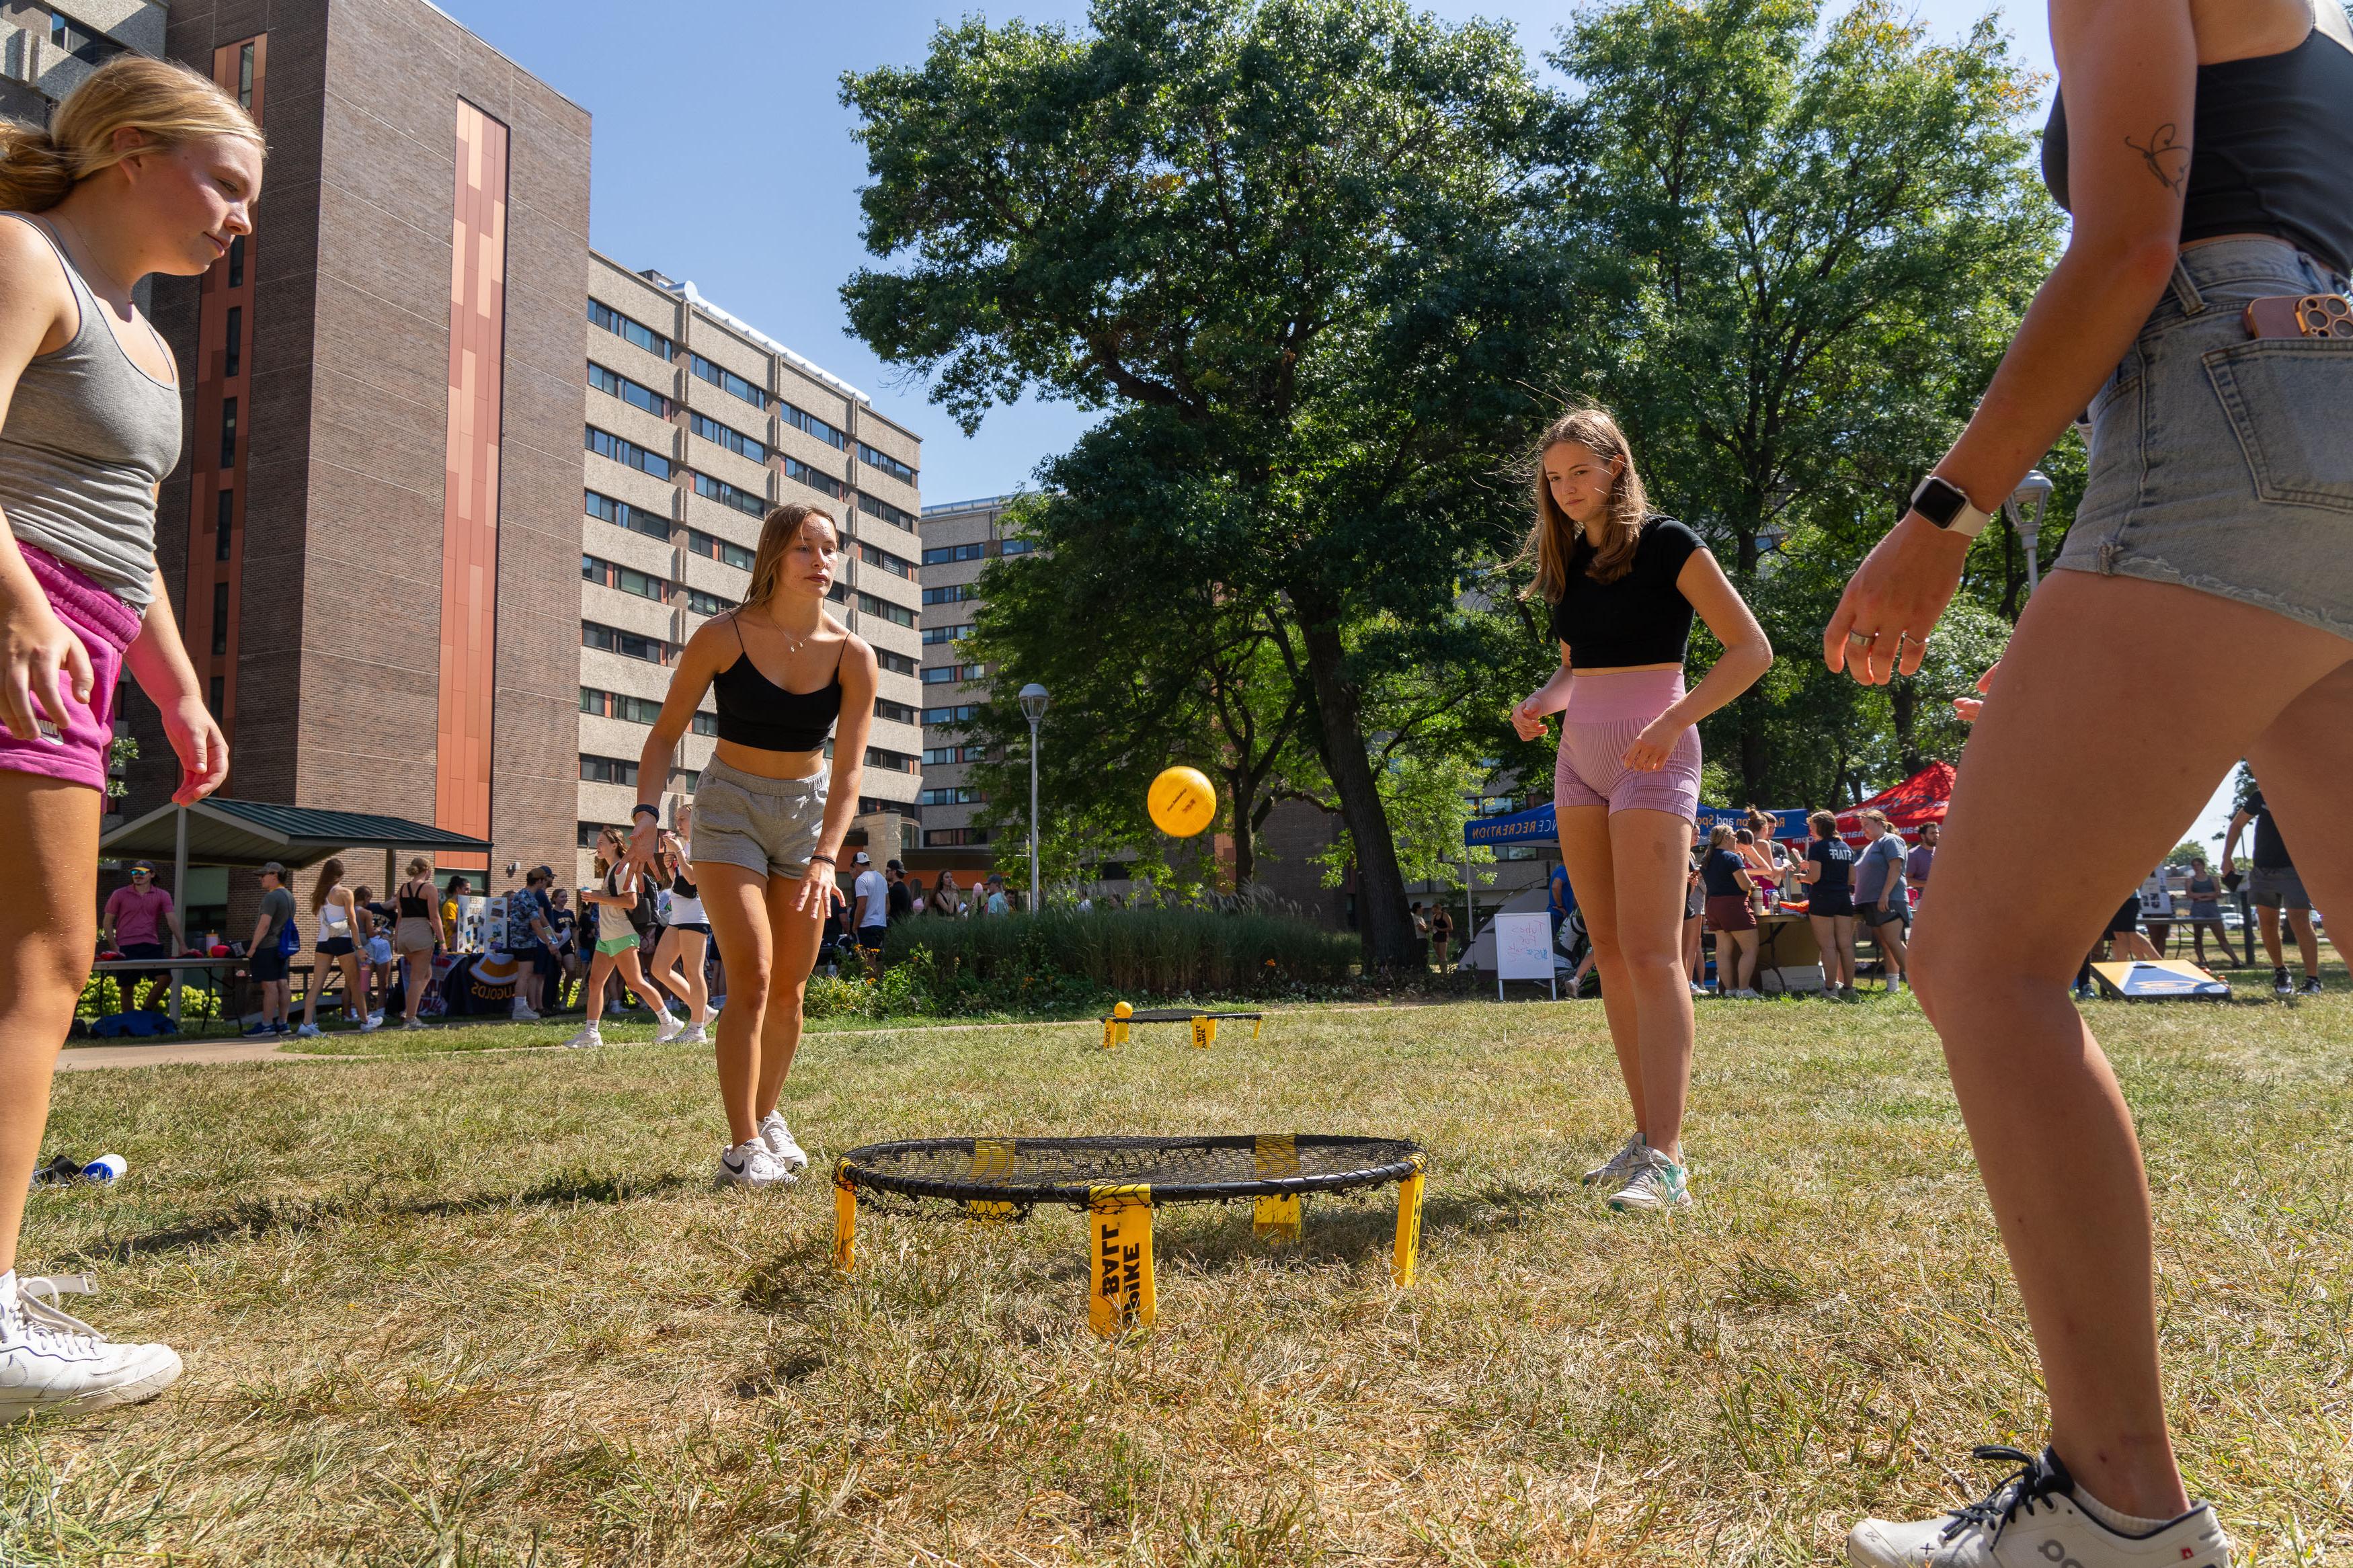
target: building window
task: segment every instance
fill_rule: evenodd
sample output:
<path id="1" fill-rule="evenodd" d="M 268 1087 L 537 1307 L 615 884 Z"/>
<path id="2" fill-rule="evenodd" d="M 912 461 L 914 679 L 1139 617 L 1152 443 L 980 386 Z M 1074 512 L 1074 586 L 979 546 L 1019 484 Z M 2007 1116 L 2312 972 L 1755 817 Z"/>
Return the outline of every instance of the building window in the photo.
<path id="1" fill-rule="evenodd" d="M 233 289 L 241 287 L 244 281 L 246 252 L 246 236 L 238 235 L 231 239 L 227 259 L 227 287 Z M 251 46 L 248 45 L 247 50 L 249 58 Z"/>
<path id="2" fill-rule="evenodd" d="M 917 673 L 917 663 L 913 658 L 892 650 L 878 647 L 873 649 L 881 669 L 913 678 Z"/>
<path id="3" fill-rule="evenodd" d="M 779 402 L 780 415 L 786 423 L 839 449 L 847 449 L 847 438 L 844 433 L 827 422 L 788 403 Z"/>
<path id="4" fill-rule="evenodd" d="M 583 821 L 577 824 L 576 846 L 581 849 L 593 850 L 598 847 L 599 840 L 607 825 Z"/>
<path id="5" fill-rule="evenodd" d="M 234 467 L 237 421 L 237 400 L 234 397 L 225 397 L 222 405 L 219 466 L 223 468 Z"/>
<path id="6" fill-rule="evenodd" d="M 951 584 L 944 586 L 927 588 L 923 591 L 923 603 L 926 605 L 949 603 L 962 603 L 977 597 L 974 584 Z"/>
<path id="7" fill-rule="evenodd" d="M 224 377 L 234 377 L 240 374 L 241 364 L 242 308 L 232 306 L 226 311 L 226 339 L 223 371 Z"/>
<path id="8" fill-rule="evenodd" d="M 659 664 L 667 662 L 668 645 L 660 639 L 649 637 L 596 623 L 583 621 L 583 647 L 615 652 L 625 656 Z"/>
<path id="9" fill-rule="evenodd" d="M 698 735 L 716 736 L 718 728 L 717 716 L 714 711 L 697 710 L 692 716 L 691 726 L 691 732 Z"/>
<path id="10" fill-rule="evenodd" d="M 842 482 L 786 455 L 782 465 L 786 477 L 838 500 L 843 498 L 848 488 Z"/>
<path id="11" fill-rule="evenodd" d="M 691 552 L 748 572 L 754 564 L 754 552 L 741 545 L 693 529 L 687 530 L 687 548 Z"/>
<path id="12" fill-rule="evenodd" d="M 1007 538 L 1000 542 L 999 553 L 1004 556 L 1017 556 L 1029 552 L 1038 547 L 1035 542 L 1020 538 Z"/>
<path id="13" fill-rule="evenodd" d="M 983 559 L 986 553 L 985 543 L 974 542 L 925 549 L 923 553 L 923 565 L 932 565 Z"/>
<path id="14" fill-rule="evenodd" d="M 696 793 L 699 787 L 700 769 L 672 769 L 670 774 L 670 787 L 673 790 L 691 795 Z"/>
<path id="15" fill-rule="evenodd" d="M 989 841 L 987 829 L 978 827 L 955 827 L 923 830 L 923 843 L 926 847 L 935 847 L 966 846 L 986 846 Z"/>
<path id="16" fill-rule="evenodd" d="M 917 528 L 917 518 L 881 500 L 860 491 L 858 497 L 858 506 L 860 510 L 899 528 L 912 531 Z"/>
<path id="17" fill-rule="evenodd" d="M 877 698 L 874 704 L 874 713 L 876 717 L 897 722 L 913 724 L 921 722 L 919 710 L 913 706 L 886 699 Z"/>
<path id="18" fill-rule="evenodd" d="M 212 622 L 212 652 L 217 656 L 225 656 L 227 651 L 227 630 L 229 585 L 225 580 L 213 584 Z"/>
<path id="19" fill-rule="evenodd" d="M 953 725 L 972 722 L 978 711 L 978 705 L 973 704 L 925 708 L 923 711 L 923 723 L 927 725 Z"/>
<path id="20" fill-rule="evenodd" d="M 767 406 L 767 395 L 765 390 L 744 378 L 698 354 L 691 354 L 690 368 L 694 375 L 765 412 Z"/>
<path id="21" fill-rule="evenodd" d="M 764 497 L 697 471 L 692 476 L 694 492 L 751 516 L 764 517 L 769 507 Z"/>
<path id="22" fill-rule="evenodd" d="M 908 627 L 913 627 L 917 619 L 913 609 L 881 599 L 870 594 L 860 592 L 857 595 L 857 605 L 861 613 L 877 616 Z"/>
<path id="23" fill-rule="evenodd" d="M 923 669 L 921 678 L 923 684 L 944 684 L 955 682 L 961 679 L 960 667 L 956 666 L 927 667 Z"/>
<path id="24" fill-rule="evenodd" d="M 926 645 L 949 644 L 972 636 L 976 628 L 974 623 L 964 623 L 959 625 L 925 626 L 922 633 L 922 642 Z"/>
<path id="25" fill-rule="evenodd" d="M 252 97 L 255 70 L 256 45 L 250 41 L 240 46 L 239 53 L 237 96 L 239 106 L 249 112 L 252 107 Z M 235 286 L 236 280 L 233 277 L 231 286 Z"/>
<path id="26" fill-rule="evenodd" d="M 579 690 L 579 711 L 596 716 L 607 715 L 610 694 L 596 689 L 582 687 Z"/>
<path id="27" fill-rule="evenodd" d="M 913 756 L 871 746 L 866 750 L 865 763 L 868 767 L 887 771 L 912 773 L 917 772 L 917 762 Z"/>
<path id="28" fill-rule="evenodd" d="M 858 446 L 858 454 L 861 461 L 913 486 L 917 480 L 917 469 L 861 442 Z"/>
<path id="29" fill-rule="evenodd" d="M 582 754 L 579 758 L 579 776 L 581 781 L 634 785 L 638 776 L 638 763 L 632 761 Z"/>
<path id="30" fill-rule="evenodd" d="M 234 502 L 233 490 L 224 489 L 216 493 L 216 551 L 215 560 L 226 562 L 229 559 Z"/>
<path id="31" fill-rule="evenodd" d="M 923 789 L 920 794 L 919 804 L 925 805 L 948 805 L 987 804 L 987 796 L 976 788 L 969 785 L 956 785 Z"/>
<path id="32" fill-rule="evenodd" d="M 590 322 L 619 336 L 666 361 L 674 358 L 674 345 L 670 339 L 615 310 L 592 298 L 587 302 L 587 318 Z"/>
<path id="33" fill-rule="evenodd" d="M 736 602 L 718 595 L 690 588 L 686 592 L 687 606 L 691 613 L 705 616 L 716 616 L 736 607 Z"/>
<path id="34" fill-rule="evenodd" d="M 216 721 L 225 718 L 225 679 L 220 674 L 209 677 L 207 684 L 207 699 L 209 710 Z"/>
<path id="35" fill-rule="evenodd" d="M 734 452 L 755 463 L 766 464 L 769 450 L 764 443 L 700 414 L 690 412 L 690 428 L 692 434 Z"/>
<path id="36" fill-rule="evenodd" d="M 670 585 L 667 579 L 585 554 L 581 557 L 583 579 L 662 603 L 668 603 Z"/>
<path id="37" fill-rule="evenodd" d="M 977 744 L 928 748 L 923 752 L 923 760 L 925 766 L 951 765 L 983 762 L 987 760 L 985 748 Z"/>
<path id="38" fill-rule="evenodd" d="M 591 426 L 586 427 L 586 448 L 659 479 L 670 479 L 671 472 L 671 464 L 669 458 L 621 437 Z"/>
<path id="39" fill-rule="evenodd" d="M 673 406 L 671 400 L 666 395 L 592 361 L 587 363 L 587 381 L 589 385 L 665 420 L 671 416 Z"/>
<path id="40" fill-rule="evenodd" d="M 87 65 L 96 66 L 124 51 L 122 46 L 102 33 L 95 33 L 69 20 L 63 13 L 52 11 L 50 15 L 50 41 L 52 46 Z M 249 99 L 249 70 L 241 70 L 241 94 Z"/>
<path id="41" fill-rule="evenodd" d="M 892 574 L 913 581 L 916 574 L 913 563 L 860 541 L 858 546 L 860 559 L 867 563 Z"/>
<path id="42" fill-rule="evenodd" d="M 586 514 L 653 538 L 667 541 L 670 536 L 671 525 L 669 519 L 592 490 L 585 491 L 585 503 Z"/>

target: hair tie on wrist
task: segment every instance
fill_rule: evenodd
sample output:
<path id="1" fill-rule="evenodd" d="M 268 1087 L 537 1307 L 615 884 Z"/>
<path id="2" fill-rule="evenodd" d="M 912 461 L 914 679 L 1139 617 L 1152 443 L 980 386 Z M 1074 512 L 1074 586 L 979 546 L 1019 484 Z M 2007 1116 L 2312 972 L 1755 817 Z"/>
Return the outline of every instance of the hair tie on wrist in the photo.
<path id="1" fill-rule="evenodd" d="M 819 854 L 813 854 L 807 858 L 811 863 L 821 862 L 830 865 L 837 865 L 836 859 L 833 856 Z"/>
<path id="2" fill-rule="evenodd" d="M 658 822 L 660 815 L 659 808 L 655 805 L 641 803 L 633 807 L 632 814 L 633 818 L 640 816 L 650 815 Z"/>

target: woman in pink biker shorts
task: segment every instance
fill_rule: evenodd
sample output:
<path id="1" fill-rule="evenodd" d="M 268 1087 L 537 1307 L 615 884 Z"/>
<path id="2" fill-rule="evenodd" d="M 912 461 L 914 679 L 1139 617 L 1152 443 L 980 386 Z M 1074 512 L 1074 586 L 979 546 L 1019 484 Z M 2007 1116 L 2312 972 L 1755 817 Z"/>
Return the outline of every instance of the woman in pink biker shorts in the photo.
<path id="1" fill-rule="evenodd" d="M 1695 722 L 1732 701 L 1768 669 L 1773 655 L 1765 634 L 1699 538 L 1682 523 L 1652 512 L 1624 435 L 1608 411 L 1590 406 L 1567 412 L 1539 442 L 1534 523 L 1523 558 L 1536 563 L 1530 592 L 1546 597 L 1563 657 L 1557 673 L 1513 712 L 1521 738 L 1536 739 L 1549 712 L 1563 713 L 1554 797 L 1564 864 L 1579 899 L 1602 979 L 1605 1011 L 1633 1110 L 1635 1131 L 1618 1152 L 1583 1179 L 1610 1187 L 1613 1210 L 1672 1210 L 1690 1203 L 1680 1142 L 1694 1041 L 1693 999 L 1680 962 L 1688 847 L 1698 800 L 1701 752 Z M 1685 689 L 1683 666 L 1695 612 L 1725 649 L 1696 688 Z"/>

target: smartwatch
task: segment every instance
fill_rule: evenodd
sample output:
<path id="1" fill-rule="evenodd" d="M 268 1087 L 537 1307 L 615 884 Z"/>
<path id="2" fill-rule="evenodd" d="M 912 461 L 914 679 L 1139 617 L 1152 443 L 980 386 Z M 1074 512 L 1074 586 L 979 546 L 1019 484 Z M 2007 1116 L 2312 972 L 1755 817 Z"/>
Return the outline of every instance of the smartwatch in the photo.
<path id="1" fill-rule="evenodd" d="M 1932 473 L 1921 480 L 1911 497 L 1909 510 L 1917 512 L 1939 529 L 1968 540 L 1977 537 L 1991 521 L 1992 514 L 1975 507 L 1962 489 L 1941 477 Z"/>

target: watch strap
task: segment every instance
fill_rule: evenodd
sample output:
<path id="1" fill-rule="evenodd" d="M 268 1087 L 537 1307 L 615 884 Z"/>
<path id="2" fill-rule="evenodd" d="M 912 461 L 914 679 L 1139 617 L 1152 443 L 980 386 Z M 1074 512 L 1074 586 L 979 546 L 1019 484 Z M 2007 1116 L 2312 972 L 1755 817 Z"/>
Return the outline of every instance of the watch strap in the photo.
<path id="1" fill-rule="evenodd" d="M 1990 523 L 1993 514 L 1977 508 L 1963 490 L 1940 476 L 1931 474 L 1923 479 L 1913 493 L 1910 507 L 1941 530 L 1966 539 L 1976 538 Z"/>

